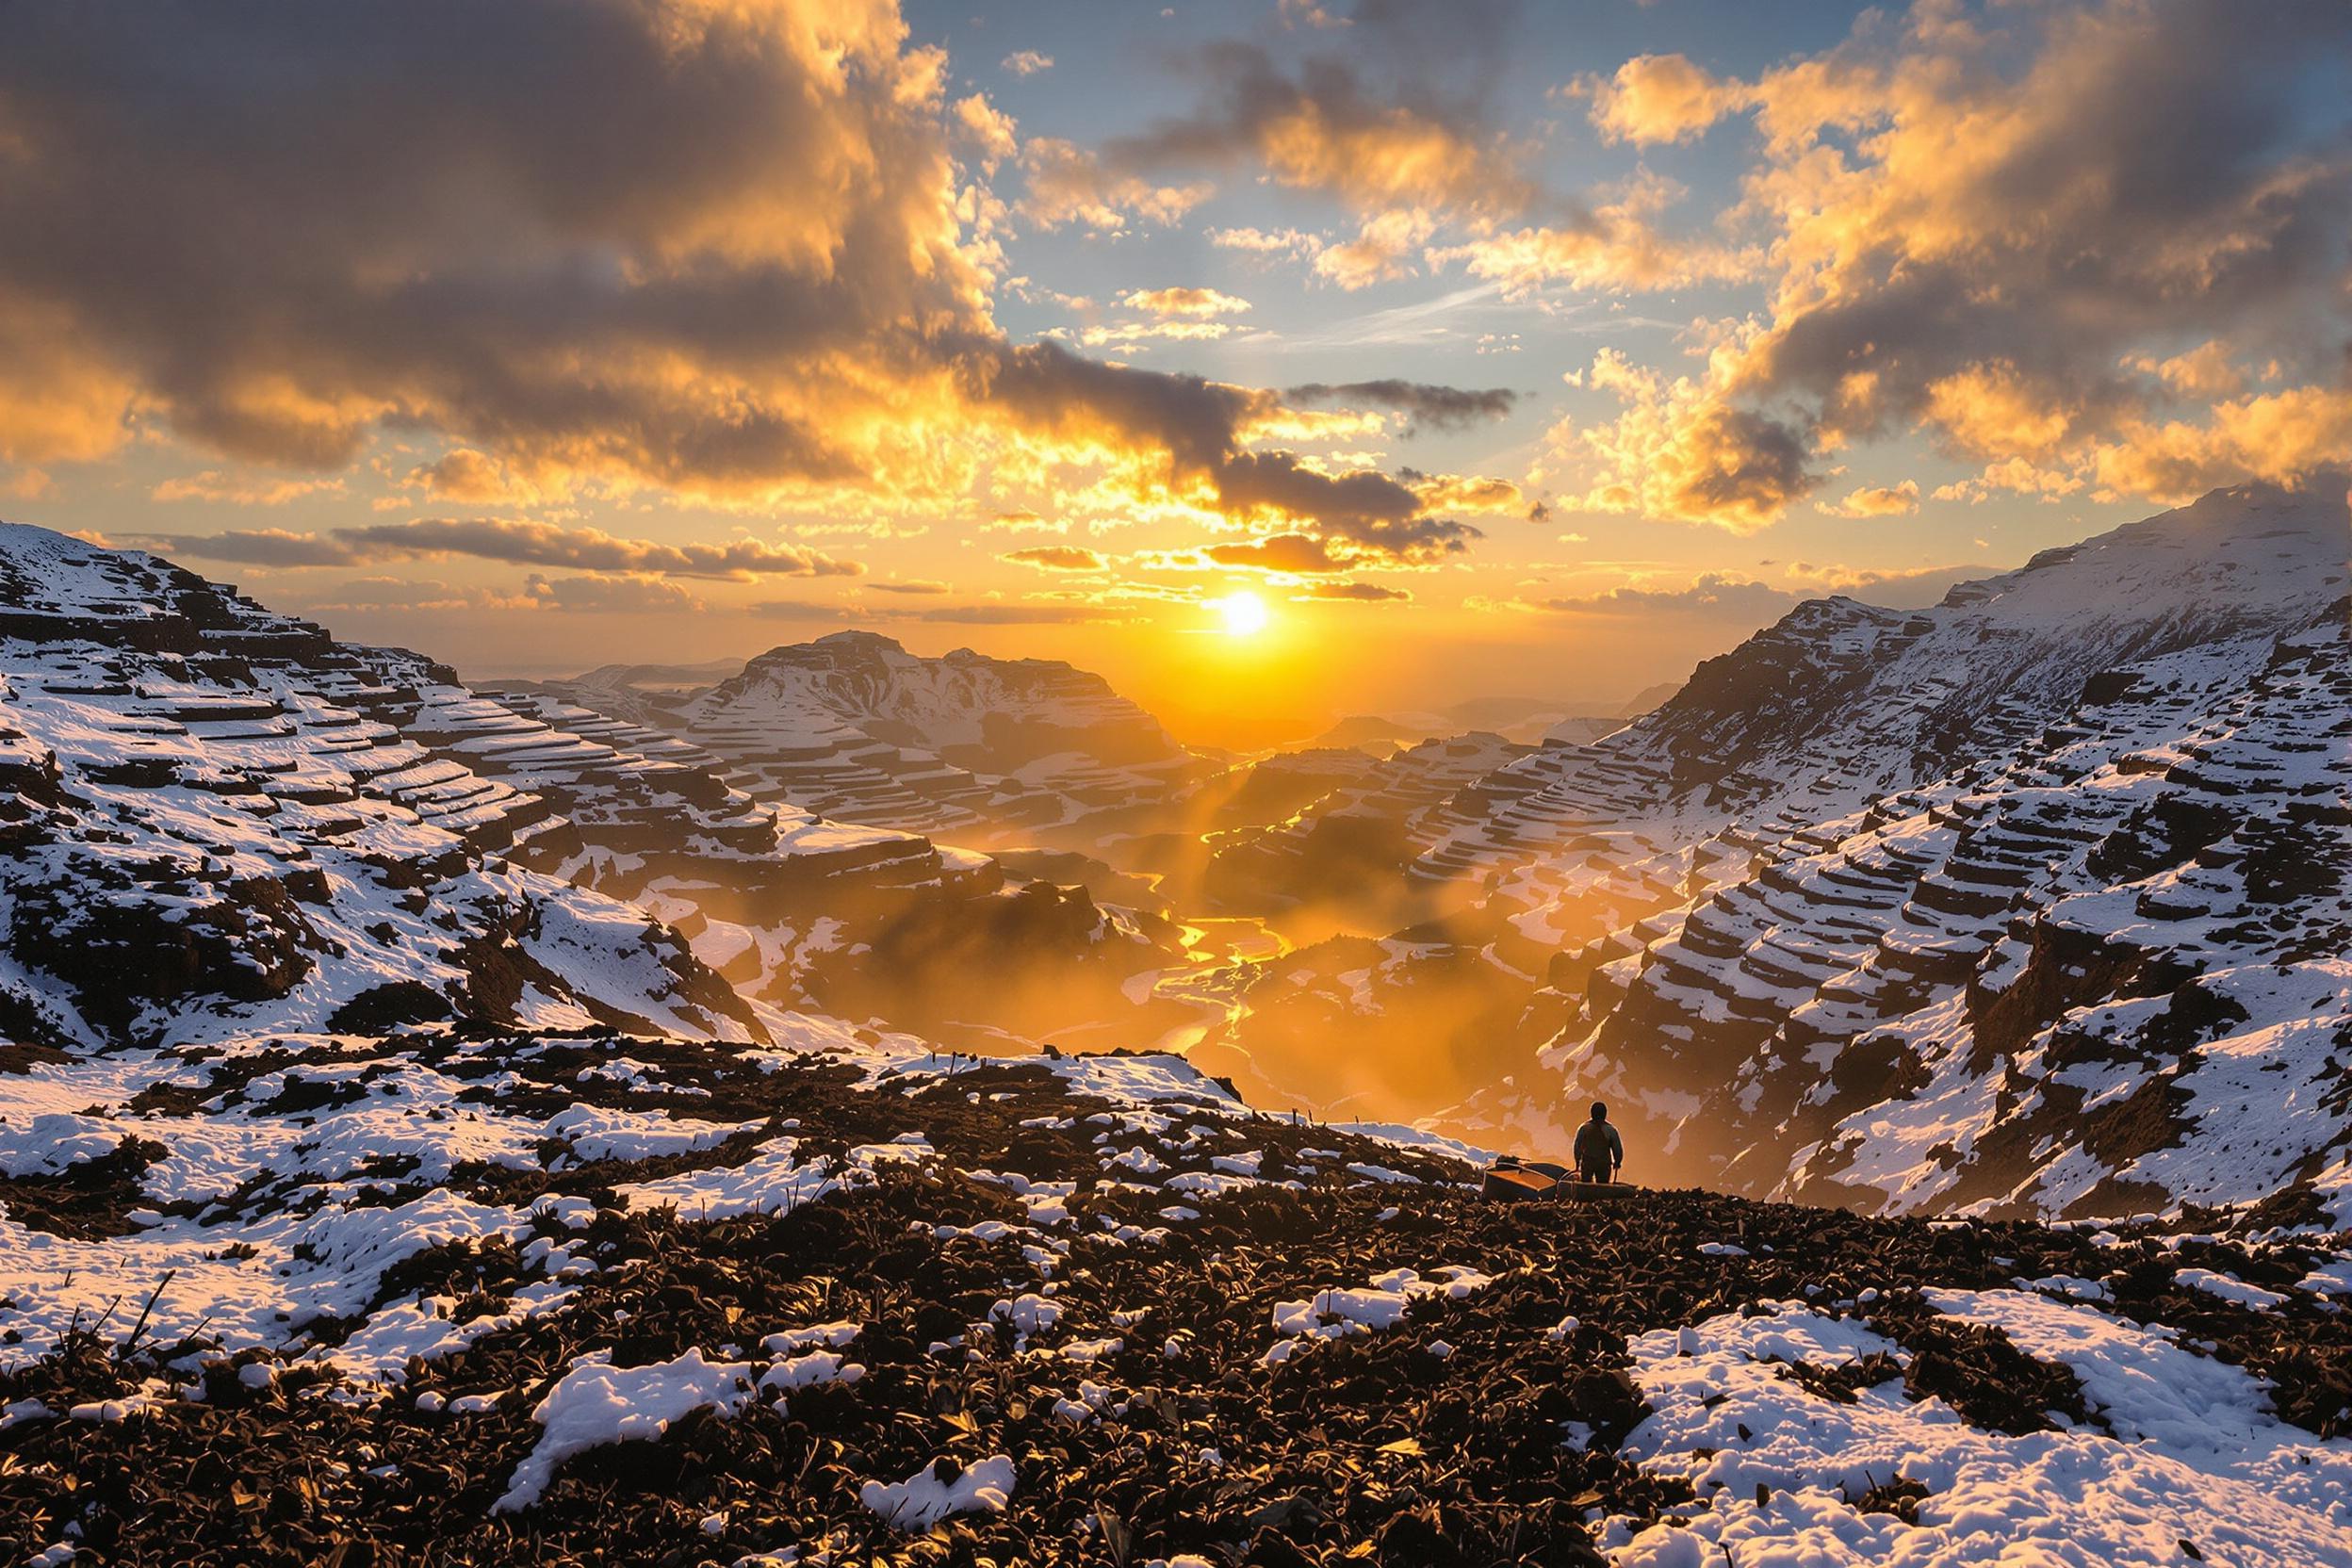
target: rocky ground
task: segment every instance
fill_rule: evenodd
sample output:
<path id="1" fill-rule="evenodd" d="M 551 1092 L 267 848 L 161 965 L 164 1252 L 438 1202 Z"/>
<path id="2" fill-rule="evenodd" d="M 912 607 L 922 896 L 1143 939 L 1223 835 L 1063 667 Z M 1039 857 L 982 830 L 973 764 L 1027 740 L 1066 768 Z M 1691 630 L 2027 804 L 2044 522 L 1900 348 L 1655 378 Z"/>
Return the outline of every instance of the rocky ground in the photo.
<path id="1" fill-rule="evenodd" d="M 0 1303 L 0 1543 L 11 1562 L 256 1563 L 1313 1563 L 2351 1562 L 2352 1262 L 2291 1210 L 2109 1228 L 1884 1219 L 1673 1191 L 1611 1204 L 1481 1202 L 1466 1152 L 1396 1130 L 1337 1128 L 1256 1115 L 1175 1059 L 1135 1057 L 977 1065 L 846 1032 L 766 1047 L 487 1034 L 270 1040 L 136 1058 L 10 1060 L 0 1160 L 8 1298 Z"/>

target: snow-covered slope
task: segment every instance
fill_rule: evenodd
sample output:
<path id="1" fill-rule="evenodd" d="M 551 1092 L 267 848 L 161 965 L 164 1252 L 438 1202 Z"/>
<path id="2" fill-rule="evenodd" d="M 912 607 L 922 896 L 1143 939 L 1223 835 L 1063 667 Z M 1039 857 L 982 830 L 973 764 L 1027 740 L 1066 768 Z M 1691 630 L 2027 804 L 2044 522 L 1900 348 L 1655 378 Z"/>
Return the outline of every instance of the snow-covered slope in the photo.
<path id="1" fill-rule="evenodd" d="M 0 1027 L 19 1038 L 121 1045 L 279 1029 L 362 1028 L 449 1018 L 553 1028 L 602 1022 L 689 1035 L 757 1035 L 761 1008 L 829 1004 L 867 1016 L 1028 1029 L 1111 1011 L 1129 972 L 1166 962 L 1167 939 L 1076 893 L 1008 876 L 994 861 L 897 830 L 836 823 L 731 789 L 689 743 L 533 692 L 477 693 L 419 655 L 348 645 L 150 555 L 107 551 L 37 528 L 0 531 Z M 1035 1004 L 1059 986 L 1066 1007 Z"/>
<path id="2" fill-rule="evenodd" d="M 1819 600 L 1707 665 L 1665 706 L 1594 745 L 1550 745 L 1473 781 L 1415 819 L 1423 881 L 1452 893 L 1448 919 L 1366 952 L 1272 964 L 1248 991 L 1232 1040 L 1278 1091 L 1298 1087 L 1317 1038 L 1348 1037 L 1352 1085 L 1387 1116 L 1439 1110 L 1409 1098 L 1429 1053 L 1515 1070 L 1453 1114 L 1488 1139 L 1560 1147 L 1592 1097 L 1615 1102 L 1651 1176 L 1870 1206 L 2107 1214 L 2262 1198 L 2291 1185 L 2338 1203 L 2352 1118 L 2338 1062 L 2351 1038 L 2352 727 L 2344 635 L 2351 532 L 2342 481 L 2296 491 L 2247 486 L 2056 551 L 1916 612 Z"/>
<path id="3" fill-rule="evenodd" d="M 1600 967 L 1554 1060 L 1573 1095 L 1608 1090 L 1642 1104 L 1681 1159 L 1740 1186 L 1863 1204 L 2106 1214 L 2256 1199 L 2295 1184 L 2344 1207 L 2352 1194 L 2344 1048 L 2352 1039 L 2352 667 L 2344 600 L 2284 638 L 2231 638 L 2110 671 L 2034 741 L 1758 852 L 1741 875 L 1686 908 L 1612 939 L 1629 953 Z"/>
<path id="4" fill-rule="evenodd" d="M 0 530 L 0 1024 L 18 1040 L 118 1046 L 458 1016 L 555 1027 L 601 1021 L 678 1034 L 743 1037 L 760 1031 L 751 1010 L 672 933 L 635 908 L 529 868 L 569 853 L 578 836 L 549 798 L 467 765 L 466 750 L 514 748 L 600 794 L 612 816 L 671 807 L 657 773 L 584 783 L 612 754 L 537 727 L 523 733 L 415 655 L 337 645 L 318 627 L 280 617 L 152 556 L 103 551 L 43 530 Z M 756 825 L 712 805 L 711 830 L 741 835 Z"/>
<path id="5" fill-rule="evenodd" d="M 287 1037 L 0 1070 L 0 1547 L 12 1562 L 296 1562 L 368 1556 L 484 1567 L 530 1562 L 1206 1564 L 1798 1565 L 2064 1563 L 2352 1568 L 2352 1266 L 2339 1236 L 2262 1223 L 2224 1231 L 1922 1223 L 1671 1192 L 1576 1208 L 1480 1201 L 1468 1152 L 1423 1136 L 1257 1116 L 1182 1060 L 1143 1055 L 982 1065 L 794 1020 L 772 1048 L 596 1035 Z"/>
<path id="6" fill-rule="evenodd" d="M 1097 811 L 1158 800 L 1205 771 L 1153 718 L 1092 675 L 1054 661 L 997 661 L 962 648 L 937 659 L 917 658 L 890 638 L 865 631 L 845 631 L 761 654 L 731 678 L 681 694 L 621 666 L 538 688 L 588 707 L 674 731 L 718 761 L 730 781 L 758 799 L 784 802 L 843 822 L 882 825 L 971 842 L 1022 841 Z"/>
<path id="7" fill-rule="evenodd" d="M 2345 592 L 2347 525 L 2343 483 L 2315 483 L 2301 492 L 2251 484 L 2039 556 L 2016 572 L 1954 587 L 1939 606 L 1904 612 L 1838 597 L 1808 602 L 1731 652 L 1709 661 L 1665 704 L 1594 745 L 1551 745 L 1479 782 L 1438 820 L 1418 873 L 1433 879 L 1524 875 L 1529 899 L 1577 882 L 1580 847 L 1596 835 L 1631 835 L 1659 849 L 1718 856 L 1865 808 L 1872 800 L 2032 739 L 2101 672 L 2169 652 L 2297 630 Z"/>

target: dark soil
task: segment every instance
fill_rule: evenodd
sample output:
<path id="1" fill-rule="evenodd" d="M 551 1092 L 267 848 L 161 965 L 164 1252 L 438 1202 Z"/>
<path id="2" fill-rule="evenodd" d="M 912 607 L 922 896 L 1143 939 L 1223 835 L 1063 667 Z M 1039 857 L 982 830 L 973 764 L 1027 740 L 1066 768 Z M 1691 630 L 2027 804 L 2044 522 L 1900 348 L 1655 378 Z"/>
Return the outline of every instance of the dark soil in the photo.
<path id="1" fill-rule="evenodd" d="M 1280 1119 L 1220 1122 L 1302 1188 L 1263 1187 L 1207 1201 L 1157 1242 L 1109 1239 L 1100 1217 L 1154 1227 L 1169 1197 L 1104 1182 L 1086 1101 L 1036 1065 L 984 1067 L 903 1093 L 859 1088 L 846 1066 L 731 1074 L 713 1053 L 629 1040 L 629 1054 L 712 1092 L 678 1102 L 704 1119 L 794 1120 L 813 1152 L 923 1131 L 942 1158 L 787 1214 L 716 1220 L 605 1207 L 573 1244 L 602 1267 L 563 1309 L 488 1334 L 375 1399 L 292 1367 L 255 1390 L 220 1358 L 87 1335 L 0 1382 L 0 1400 L 68 1405 L 125 1396 L 160 1372 L 193 1392 L 116 1422 L 46 1419 L 0 1435 L 0 1551 L 19 1562 L 78 1525 L 86 1560 L 143 1564 L 730 1564 L 751 1554 L 830 1545 L 836 1563 L 1145 1563 L 1189 1551 L 1218 1564 L 1597 1564 L 1587 1527 L 1608 1513 L 1655 1520 L 1693 1500 L 1615 1452 L 1646 1411 L 1629 1375 L 1628 1338 L 1793 1298 L 1869 1321 L 1909 1352 L 1908 1393 L 1948 1400 L 1973 1422 L 2017 1432 L 2049 1424 L 2048 1411 L 2097 1426 L 2071 1375 L 1926 1308 L 1921 1287 L 2000 1288 L 2050 1274 L 2109 1279 L 2120 1314 L 2164 1320 L 2281 1382 L 2284 1418 L 2329 1430 L 2352 1396 L 2352 1325 L 2308 1306 L 2254 1314 L 2173 1285 L 2189 1262 L 2270 1282 L 2296 1263 L 2220 1241 L 2174 1250 L 2024 1224 L 1932 1224 L 1672 1192 L 1615 1204 L 1487 1204 L 1454 1184 L 1345 1185 L 1311 1147 L 1439 1177 L 1462 1170 Z M 489 1511 L 540 1433 L 531 1411 L 580 1354 L 598 1349 L 631 1366 L 701 1348 L 715 1361 L 783 1329 L 845 1317 L 865 1327 L 847 1353 L 866 1376 L 678 1421 L 658 1441 L 612 1444 L 565 1462 L 540 1505 L 515 1515 Z M 1052 1341 L 1117 1338 L 1123 1348 L 1086 1364 L 1021 1348 L 985 1324 L 995 1300 L 1038 1287 L 1020 1240 L 936 1239 L 934 1227 L 1022 1217 L 1004 1188 L 958 1173 L 983 1168 L 1082 1181 L 1054 1298 L 1063 1311 Z M 1268 1368 L 1274 1304 L 1398 1268 L 1451 1266 L 1478 1267 L 1495 1282 L 1462 1300 L 1423 1302 L 1395 1330 L 1315 1345 Z M 1019 1478 L 1008 1512 L 962 1516 L 922 1537 L 887 1529 L 858 1497 L 866 1479 L 900 1480 L 942 1454 L 964 1463 L 1010 1454 Z M 434 1247 L 395 1268 L 380 1295 L 449 1294 L 463 1319 L 495 1314 L 531 1274 L 515 1245 Z M 609 1046 L 548 1046 L 530 1065 L 554 1106 L 589 1094 L 577 1070 Z M 1851 1368 L 1789 1366 L 1785 1373 L 1831 1398 L 1906 1376 L 1885 1360 Z M 1080 1427 L 1055 1413 L 1086 1379 L 1114 1389 L 1111 1413 Z M 478 1170 L 451 1184 L 504 1202 L 529 1201 L 519 1172 Z M 1914 1518 L 1925 1489 L 1894 1478 L 1855 1505 Z M 596 1193 L 662 1167 L 567 1171 L 566 1191 Z M 419 1395 L 498 1394 L 488 1413 L 421 1411 Z M 1173 1105 L 1177 1125 L 1155 1144 L 1172 1162 L 1198 1119 Z M 749 1139 L 694 1163 L 748 1158 Z M 1737 1243 L 1748 1256 L 1701 1254 L 1706 1242 Z"/>

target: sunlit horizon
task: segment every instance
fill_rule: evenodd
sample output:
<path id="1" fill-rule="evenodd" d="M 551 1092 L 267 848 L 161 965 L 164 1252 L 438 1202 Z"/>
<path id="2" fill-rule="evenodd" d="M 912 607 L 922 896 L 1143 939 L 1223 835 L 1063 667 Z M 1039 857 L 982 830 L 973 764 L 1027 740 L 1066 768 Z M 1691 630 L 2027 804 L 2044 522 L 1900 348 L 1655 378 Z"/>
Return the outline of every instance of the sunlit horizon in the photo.
<path id="1" fill-rule="evenodd" d="M 2339 228 L 2343 65 L 2289 6 L 2223 27 L 2193 5 L 1624 5 L 1568 14 L 1504 0 L 1349 7 L 1231 0 L 1165 9 L 1041 0 L 976 15 L 941 0 L 866 0 L 827 9 L 514 3 L 495 38 L 476 15 L 380 11 L 287 39 L 264 7 L 214 21 L 199 46 L 128 11 L 35 12 L 0 73 L 9 114 L 0 245 L 0 516 L 162 552 L 352 639 L 420 647 L 479 676 L 585 670 L 623 646 L 693 663 L 866 627 L 918 649 L 1067 660 L 1152 703 L 1241 730 L 1505 696 L 1604 706 L 1688 672 L 1813 596 L 1843 593 L 1898 609 L 2244 478 L 2287 481 L 2352 456 Z M 1267 611 L 1251 678 L 1209 694 L 1196 631 L 1245 592 Z M 593 86 L 534 74 L 583 15 L 606 31 Z M 336 122 L 257 151 L 239 125 Z M 384 88 L 369 64 L 392 53 L 416 69 Z"/>

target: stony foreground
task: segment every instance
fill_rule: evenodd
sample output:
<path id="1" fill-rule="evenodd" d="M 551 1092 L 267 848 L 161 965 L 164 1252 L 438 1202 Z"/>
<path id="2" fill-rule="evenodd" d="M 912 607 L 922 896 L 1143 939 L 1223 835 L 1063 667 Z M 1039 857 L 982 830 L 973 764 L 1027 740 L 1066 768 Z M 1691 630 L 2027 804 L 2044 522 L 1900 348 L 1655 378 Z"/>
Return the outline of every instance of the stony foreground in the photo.
<path id="1" fill-rule="evenodd" d="M 1976 1563 L 2029 1544 L 2099 1562 L 2352 1563 L 2352 1264 L 2291 1214 L 2110 1230 L 1895 1220 L 1671 1192 L 1618 1205 L 1480 1203 L 1461 1153 L 1429 1140 L 1258 1117 L 1177 1060 L 1131 1057 L 975 1066 L 842 1037 L 797 1053 L 599 1037 L 423 1037 L 377 1041 L 309 1037 L 148 1057 L 11 1062 L 0 1135 L 0 1545 L 9 1562 L 242 1563 Z"/>

